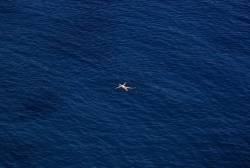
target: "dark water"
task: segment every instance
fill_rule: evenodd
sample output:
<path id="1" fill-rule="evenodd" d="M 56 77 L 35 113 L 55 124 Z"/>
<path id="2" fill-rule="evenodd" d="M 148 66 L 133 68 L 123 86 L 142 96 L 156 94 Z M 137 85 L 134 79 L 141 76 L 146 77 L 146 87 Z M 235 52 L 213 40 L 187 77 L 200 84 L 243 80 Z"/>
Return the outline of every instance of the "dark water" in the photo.
<path id="1" fill-rule="evenodd" d="M 250 1 L 244 0 L 154 1 L 144 0 L 140 1 L 54 0 L 0 0 L 0 147 L 0 167 L 7 168 L 62 168 L 79 168 L 146 167 L 223 168 L 246 168 L 250 166 Z M 114 89 L 118 83 L 126 82 L 137 89 L 127 93 Z"/>

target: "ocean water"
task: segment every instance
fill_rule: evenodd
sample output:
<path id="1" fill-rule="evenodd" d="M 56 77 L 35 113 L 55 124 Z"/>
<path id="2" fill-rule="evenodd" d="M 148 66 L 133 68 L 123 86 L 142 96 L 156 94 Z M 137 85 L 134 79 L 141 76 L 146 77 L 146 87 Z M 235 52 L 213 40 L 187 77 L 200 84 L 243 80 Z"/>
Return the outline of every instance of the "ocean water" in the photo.
<path id="1" fill-rule="evenodd" d="M 238 0 L 156 1 L 145 0 L 137 1 L 109 0 L 105 1 L 89 0 L 82 1 L 78 0 L 0 0 L 0 157 L 0 168 L 138 168 L 246 168 L 250 166 L 250 0 Z M 127 93 L 114 89 L 118 84 L 128 81 L 128 85 L 137 88 Z"/>

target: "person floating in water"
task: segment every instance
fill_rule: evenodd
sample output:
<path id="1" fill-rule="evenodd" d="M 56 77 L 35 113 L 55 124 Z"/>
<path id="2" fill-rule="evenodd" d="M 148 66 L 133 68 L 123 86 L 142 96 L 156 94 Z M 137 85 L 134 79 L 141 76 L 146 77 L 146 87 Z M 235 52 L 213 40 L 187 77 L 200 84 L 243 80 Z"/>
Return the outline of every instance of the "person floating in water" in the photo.
<path id="1" fill-rule="evenodd" d="M 120 89 L 120 88 L 127 92 L 128 91 L 130 90 L 128 89 L 134 89 L 136 87 L 131 88 L 133 87 L 126 86 L 127 83 L 126 82 L 123 84 L 119 84 L 118 88 L 117 86 L 116 89 Z"/>

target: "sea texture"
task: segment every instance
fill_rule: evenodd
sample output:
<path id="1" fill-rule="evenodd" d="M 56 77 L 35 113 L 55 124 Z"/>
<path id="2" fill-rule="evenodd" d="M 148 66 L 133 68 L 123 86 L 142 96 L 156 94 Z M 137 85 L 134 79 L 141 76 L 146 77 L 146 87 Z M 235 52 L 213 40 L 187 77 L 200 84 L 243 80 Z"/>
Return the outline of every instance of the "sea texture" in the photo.
<path id="1" fill-rule="evenodd" d="M 204 168 L 250 168 L 250 0 L 171 0 L 167 1 L 151 0 L 129 1 L 117 0 L 0 0 L 0 168 L 7 168 Z M 128 86 L 137 87 L 127 93 L 114 88 L 119 84 L 127 81 Z"/>

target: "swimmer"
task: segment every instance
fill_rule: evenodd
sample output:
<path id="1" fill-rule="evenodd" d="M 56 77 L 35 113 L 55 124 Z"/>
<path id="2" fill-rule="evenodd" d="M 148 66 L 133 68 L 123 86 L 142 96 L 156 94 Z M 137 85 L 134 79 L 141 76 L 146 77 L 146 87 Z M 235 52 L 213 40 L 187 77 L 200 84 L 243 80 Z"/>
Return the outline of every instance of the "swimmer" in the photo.
<path id="1" fill-rule="evenodd" d="M 133 88 L 125 85 L 128 84 L 126 82 L 123 84 L 119 84 L 118 88 L 117 86 L 116 89 L 120 89 L 120 88 L 127 92 L 128 91 L 130 90 L 128 89 L 135 89 Z"/>

